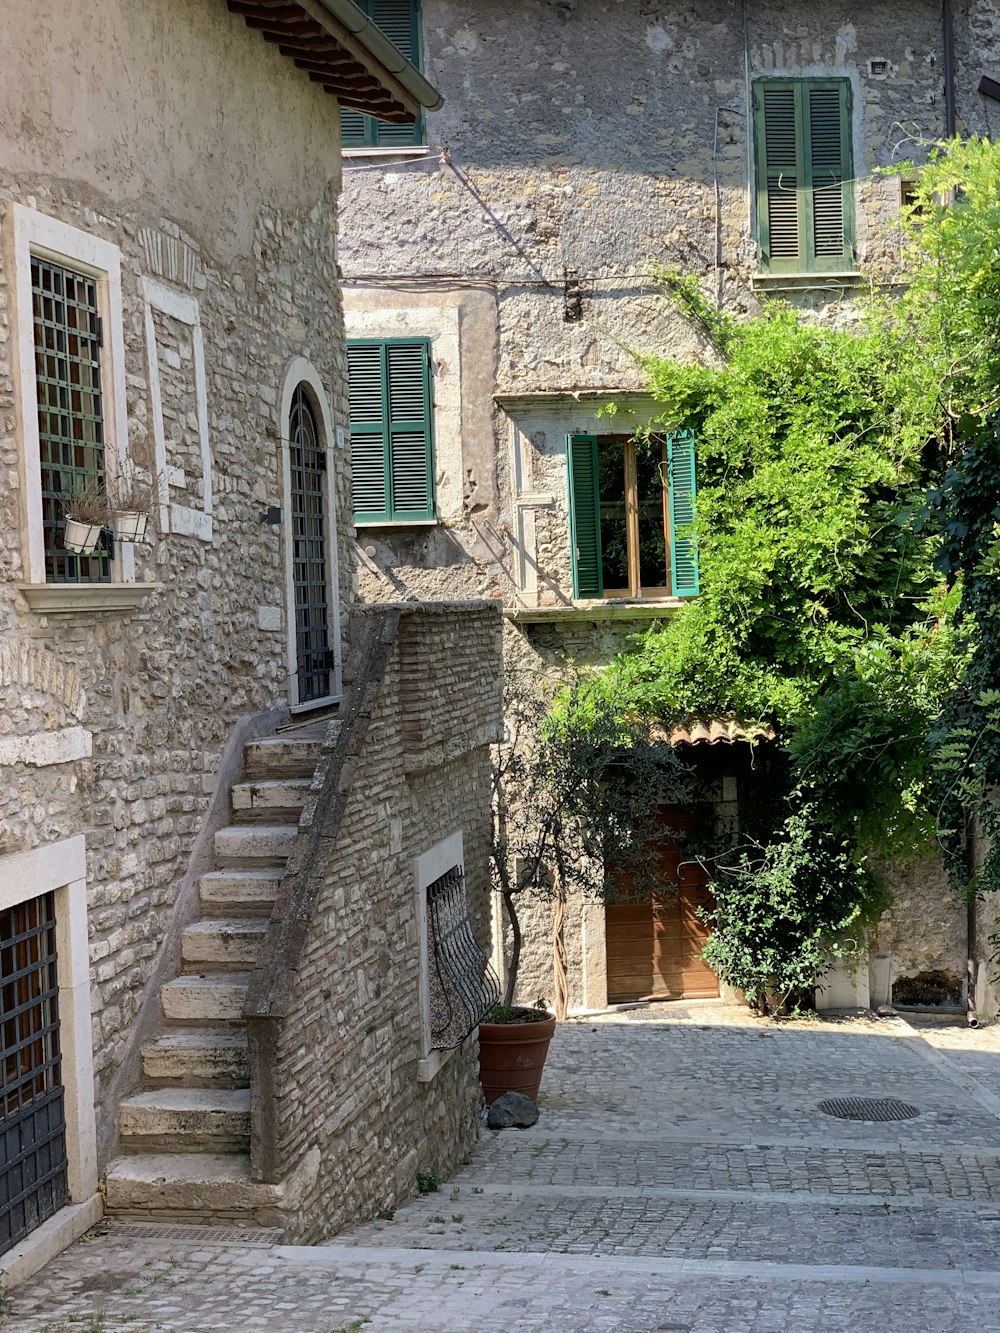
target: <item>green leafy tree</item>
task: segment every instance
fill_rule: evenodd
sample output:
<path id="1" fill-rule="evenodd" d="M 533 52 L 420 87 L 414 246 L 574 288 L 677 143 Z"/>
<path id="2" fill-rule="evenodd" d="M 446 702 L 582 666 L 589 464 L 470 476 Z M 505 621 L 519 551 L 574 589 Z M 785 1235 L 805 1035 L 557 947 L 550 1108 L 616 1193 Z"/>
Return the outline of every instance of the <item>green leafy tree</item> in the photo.
<path id="1" fill-rule="evenodd" d="M 668 835 L 660 816 L 660 800 L 683 801 L 689 776 L 676 750 L 664 740 L 651 740 L 649 726 L 631 718 L 613 697 L 581 701 L 572 696 L 554 709 L 532 673 L 509 671 L 505 680 L 505 740 L 497 746 L 493 768 L 494 826 L 491 850 L 495 884 L 501 895 L 512 934 L 503 1005 L 513 1005 L 524 938 L 517 905 L 524 897 L 551 901 L 555 906 L 553 935 L 557 1016 L 566 1016 L 566 958 L 562 935 L 562 909 L 568 895 L 575 892 L 603 901 L 611 891 L 607 870 L 614 866 L 632 880 L 639 895 L 659 887 L 651 871 L 656 845 Z"/>

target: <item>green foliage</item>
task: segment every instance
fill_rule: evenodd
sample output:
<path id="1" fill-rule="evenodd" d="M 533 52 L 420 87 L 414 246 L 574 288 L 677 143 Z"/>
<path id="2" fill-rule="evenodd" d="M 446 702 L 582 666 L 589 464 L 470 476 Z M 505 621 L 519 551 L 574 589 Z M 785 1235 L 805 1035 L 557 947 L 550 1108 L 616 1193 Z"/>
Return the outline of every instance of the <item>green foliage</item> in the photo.
<path id="1" fill-rule="evenodd" d="M 417 1172 L 416 1180 L 418 1191 L 421 1195 L 438 1191 L 440 1182 L 437 1176 L 431 1172 Z"/>
<path id="2" fill-rule="evenodd" d="M 660 273 L 664 289 L 704 337 L 712 364 L 687 366 L 651 356 L 646 371 L 664 414 L 650 431 L 692 427 L 698 436 L 699 492 L 697 526 L 703 594 L 629 647 L 605 674 L 582 687 L 589 707 L 618 699 L 633 722 L 658 718 L 663 726 L 721 715 L 770 723 L 790 760 L 786 790 L 792 815 L 743 860 L 732 882 L 723 883 L 710 956 L 725 976 L 758 996 L 804 985 L 821 960 L 818 939 L 846 928 L 874 899 L 862 867 L 872 851 L 897 858 L 942 846 L 953 883 L 975 891 L 1000 889 L 1000 813 L 991 794 L 1000 788 L 1000 430 L 1000 147 L 975 139 L 938 146 L 919 173 L 916 206 L 904 220 L 904 288 L 891 299 L 857 302 L 851 328 L 819 327 L 776 305 L 746 324 L 713 311 L 694 278 Z M 973 876 L 968 846 L 973 816 L 993 841 L 984 866 Z"/>
<path id="3" fill-rule="evenodd" d="M 859 930 L 883 910 L 886 900 L 854 857 L 850 839 L 826 826 L 817 807 L 806 803 L 788 816 L 778 837 L 768 846 L 744 852 L 736 863 L 721 871 L 712 884 L 717 906 L 705 915 L 715 928 L 702 954 L 724 982 L 744 991 L 749 1004 L 762 1012 L 783 1013 L 798 992 L 811 990 L 819 973 L 835 959 L 855 952 Z"/>
<path id="4" fill-rule="evenodd" d="M 757 321 L 732 327 L 726 336 L 727 363 L 715 369 L 649 361 L 653 390 L 666 406 L 663 424 L 696 429 L 699 467 L 698 538 L 703 593 L 618 660 L 612 673 L 593 688 L 603 697 L 625 696 L 637 714 L 682 720 L 697 716 L 736 715 L 748 721 L 762 718 L 784 733 L 811 712 L 818 691 L 850 667 L 859 649 L 873 637 L 918 632 L 936 583 L 933 535 L 917 529 L 910 516 L 922 497 L 922 451 L 936 420 L 934 402 L 903 373 L 906 345 L 880 328 L 868 334 L 803 326 L 789 310 L 774 309 Z"/>

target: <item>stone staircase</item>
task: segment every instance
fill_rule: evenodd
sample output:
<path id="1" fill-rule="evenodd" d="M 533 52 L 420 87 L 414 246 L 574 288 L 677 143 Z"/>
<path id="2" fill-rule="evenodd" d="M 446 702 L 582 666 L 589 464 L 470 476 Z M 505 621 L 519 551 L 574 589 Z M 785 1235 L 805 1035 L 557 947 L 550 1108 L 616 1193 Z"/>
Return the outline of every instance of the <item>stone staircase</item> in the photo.
<path id="1" fill-rule="evenodd" d="M 250 972 L 255 964 L 286 862 L 296 838 L 298 821 L 321 751 L 327 722 L 247 742 L 243 752 L 243 779 L 231 786 L 231 824 L 215 832 L 214 868 L 199 879 L 200 915 L 182 931 L 180 973 L 161 987 L 159 1033 L 142 1050 L 142 1089 L 120 1103 L 117 1122 L 120 1155 L 109 1167 L 105 1181 L 108 1212 L 164 1220 L 258 1222 L 270 1226 L 281 1203 L 281 1186 L 255 1184 L 249 1179 L 250 1087 L 246 1032 L 242 1016 Z"/>

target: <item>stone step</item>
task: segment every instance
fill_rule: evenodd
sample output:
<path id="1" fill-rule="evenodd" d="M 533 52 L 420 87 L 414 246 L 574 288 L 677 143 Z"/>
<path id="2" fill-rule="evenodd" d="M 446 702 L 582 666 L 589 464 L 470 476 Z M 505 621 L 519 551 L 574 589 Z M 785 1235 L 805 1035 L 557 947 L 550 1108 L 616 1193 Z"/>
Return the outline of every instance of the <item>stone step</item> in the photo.
<path id="1" fill-rule="evenodd" d="M 265 917 L 245 917 L 239 918 L 207 917 L 188 925 L 182 932 L 182 958 L 186 964 L 209 963 L 220 965 L 254 966 L 268 925 Z"/>
<path id="2" fill-rule="evenodd" d="M 219 860 L 244 863 L 257 861 L 272 864 L 281 864 L 289 856 L 297 834 L 297 825 L 293 824 L 252 824 L 232 825 L 219 829 L 214 836 L 214 847 L 216 856 Z"/>
<path id="3" fill-rule="evenodd" d="M 322 752 L 323 743 L 321 735 L 312 734 L 307 737 L 296 737 L 292 734 L 260 738 L 245 744 L 243 750 L 244 775 L 248 780 L 259 779 L 275 779 L 281 777 L 311 777 Z"/>
<path id="4" fill-rule="evenodd" d="M 202 1144 L 220 1151 L 244 1152 L 248 1150 L 250 1127 L 250 1089 L 238 1089 L 163 1087 L 135 1095 L 122 1101 L 118 1110 L 118 1131 L 123 1145 L 155 1147 L 168 1151 L 185 1151 Z"/>
<path id="5" fill-rule="evenodd" d="M 230 916 L 238 915 L 251 916 L 269 915 L 279 888 L 283 872 L 282 867 L 260 867 L 251 869 L 231 868 L 213 871 L 201 876 L 199 882 L 199 891 L 202 910 L 207 914 Z"/>
<path id="6" fill-rule="evenodd" d="M 182 975 L 164 984 L 161 989 L 161 1006 L 165 1019 L 184 1024 L 199 1024 L 240 1021 L 248 987 L 248 975 L 239 973 L 223 973 L 212 975 Z"/>
<path id="7" fill-rule="evenodd" d="M 250 1083 L 246 1031 L 230 1028 L 166 1029 L 153 1043 L 142 1049 L 142 1066 L 145 1079 L 158 1084 L 183 1084 L 190 1087 L 246 1087 Z"/>
<path id="8" fill-rule="evenodd" d="M 234 819 L 245 820 L 259 813 L 265 815 L 270 819 L 277 816 L 287 816 L 287 822 L 297 820 L 310 789 L 310 778 L 285 778 L 242 782 L 234 784 L 231 790 L 231 800 Z"/>
<path id="9" fill-rule="evenodd" d="M 249 1155 L 236 1153 L 187 1152 L 165 1153 L 152 1152 L 123 1155 L 110 1163 L 105 1178 L 106 1212 L 121 1217 L 135 1216 L 150 1220 L 226 1225 L 282 1226 L 283 1186 L 252 1182 Z"/>

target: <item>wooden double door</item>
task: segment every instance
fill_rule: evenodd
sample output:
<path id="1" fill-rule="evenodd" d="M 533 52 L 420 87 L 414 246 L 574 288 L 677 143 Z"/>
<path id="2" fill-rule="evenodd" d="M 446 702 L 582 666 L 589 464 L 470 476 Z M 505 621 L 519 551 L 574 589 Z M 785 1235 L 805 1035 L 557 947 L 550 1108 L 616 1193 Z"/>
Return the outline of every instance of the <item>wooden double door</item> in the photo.
<path id="1" fill-rule="evenodd" d="M 639 901 L 613 902 L 606 907 L 606 934 L 608 1003 L 618 1003 L 648 999 L 689 999 L 712 998 L 719 996 L 718 979 L 699 954 L 710 933 L 709 925 L 699 915 L 699 909 L 715 905 L 708 887 L 708 874 L 699 862 L 686 859 L 680 841 L 670 838 L 664 841 L 657 855 L 658 879 L 664 889 Z M 664 823 L 681 834 L 692 825 L 690 816 L 673 810 L 664 811 Z M 631 890 L 631 884 L 621 876 L 617 885 L 625 894 Z"/>

